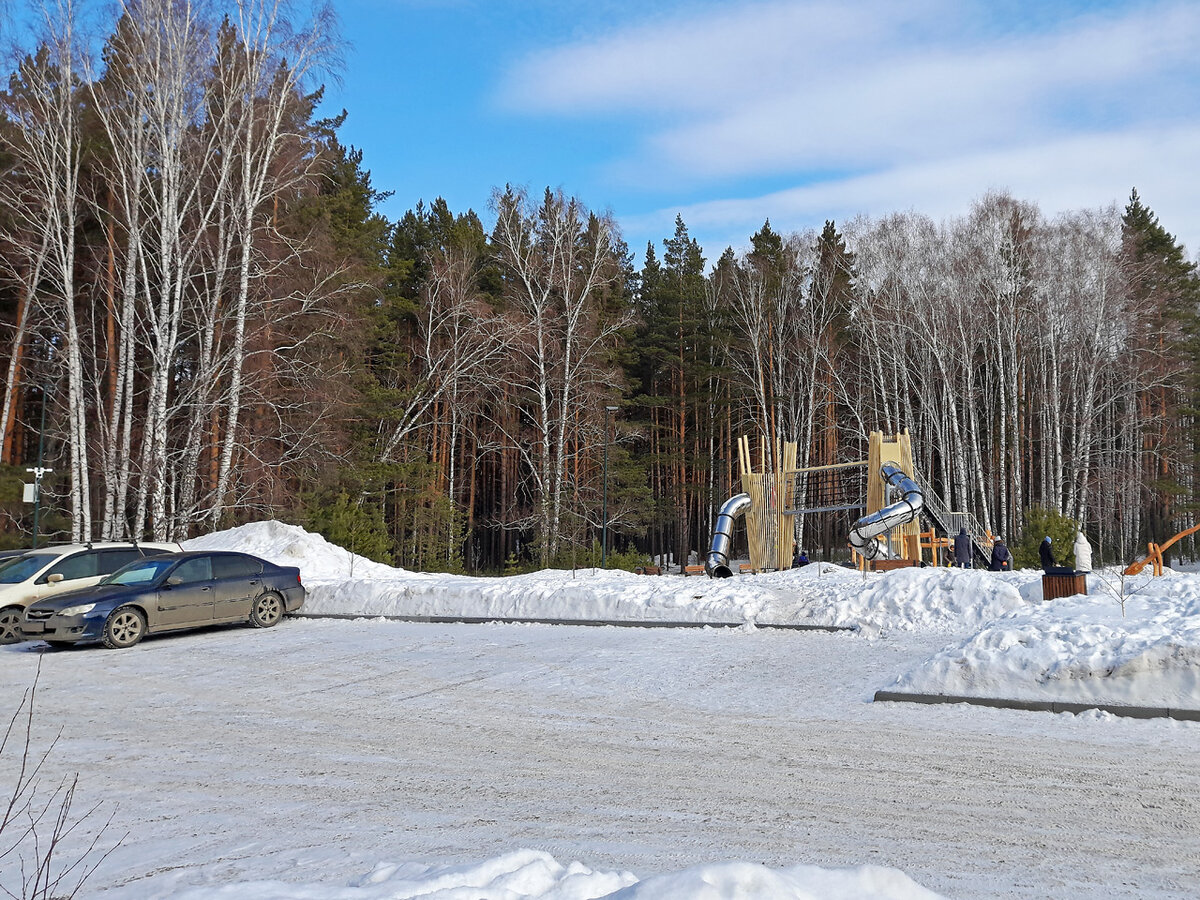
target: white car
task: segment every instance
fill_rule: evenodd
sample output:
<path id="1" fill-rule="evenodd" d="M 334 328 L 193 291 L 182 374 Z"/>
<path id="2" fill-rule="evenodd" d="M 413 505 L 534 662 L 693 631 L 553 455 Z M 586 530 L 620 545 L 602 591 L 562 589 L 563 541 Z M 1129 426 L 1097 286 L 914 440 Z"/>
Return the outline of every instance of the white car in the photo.
<path id="1" fill-rule="evenodd" d="M 92 586 L 129 563 L 148 556 L 183 552 L 177 543 L 96 542 L 85 544 L 60 545 L 29 551 L 14 560 L 5 560 L 0 569 L 0 645 L 22 641 L 19 630 L 25 607 L 34 601 L 67 591 Z"/>

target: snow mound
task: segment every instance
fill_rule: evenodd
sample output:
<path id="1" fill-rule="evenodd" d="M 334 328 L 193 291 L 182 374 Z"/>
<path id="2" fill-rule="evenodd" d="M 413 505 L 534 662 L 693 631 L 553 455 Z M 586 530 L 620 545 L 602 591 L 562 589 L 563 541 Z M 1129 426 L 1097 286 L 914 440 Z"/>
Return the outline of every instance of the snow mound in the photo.
<path id="1" fill-rule="evenodd" d="M 870 635 L 887 629 L 963 631 L 1019 608 L 1028 601 L 1022 594 L 1040 591 L 1036 573 L 992 573 L 936 568 L 912 568 L 884 574 L 864 574 L 841 566 L 820 563 L 785 572 L 717 579 L 673 576 L 640 576 L 617 570 L 582 569 L 577 571 L 548 570 L 507 577 L 479 577 L 408 572 L 367 560 L 297 526 L 262 521 L 188 541 L 187 549 L 241 549 L 280 564 L 299 566 L 308 592 L 304 612 L 316 615 L 646 622 L 828 626 L 865 629 Z"/>
<path id="2" fill-rule="evenodd" d="M 1123 616 L 1114 576 L 1089 575 L 1089 595 L 1071 597 L 1020 609 L 989 623 L 962 643 L 946 648 L 887 686 L 890 691 L 1008 699 L 1200 709 L 1200 582 L 1193 576 L 1169 575 L 1142 583 L 1137 593 L 1127 596 Z"/>
<path id="3" fill-rule="evenodd" d="M 417 864 L 379 864 L 372 872 L 352 882 L 350 886 L 311 884 L 305 885 L 268 881 L 189 888 L 174 895 L 175 900 L 406 900 L 538 900 L 719 900 L 730 897 L 769 900 L 935 900 L 939 896 L 923 888 L 899 870 L 876 866 L 841 869 L 800 866 L 778 870 L 750 863 L 704 865 L 640 881 L 628 872 L 595 871 L 575 861 L 565 867 L 544 851 L 520 850 L 475 865 L 453 866 L 425 866 Z"/>
<path id="4" fill-rule="evenodd" d="M 866 629 L 879 631 L 888 629 L 945 631 L 979 627 L 983 623 L 1021 608 L 1027 604 L 1020 587 L 1024 581 L 1036 581 L 1036 575 L 1029 573 L 997 573 L 936 567 L 912 567 L 864 577 L 859 573 L 843 570 L 847 574 L 837 579 L 804 579 L 808 567 L 797 572 L 801 589 L 812 595 L 819 591 L 823 593 L 821 602 L 832 624 L 856 624 Z"/>
<path id="5" fill-rule="evenodd" d="M 248 524 L 181 542 L 185 550 L 226 550 L 250 553 L 279 565 L 300 567 L 303 582 L 324 578 L 375 576 L 394 576 L 405 572 L 352 553 L 326 540 L 322 535 L 308 532 L 304 528 L 272 520 Z"/>
<path id="6" fill-rule="evenodd" d="M 991 574 L 932 568 L 864 575 L 839 566 L 821 564 L 785 572 L 723 579 L 640 576 L 617 570 L 545 571 L 499 578 L 444 575 L 414 578 L 412 574 L 312 581 L 305 611 L 311 614 L 429 617 L 514 618 L 561 620 L 686 622 L 720 624 L 805 625 L 866 629 L 870 634 L 889 629 L 961 630 L 971 628 L 1026 604 L 1014 585 Z"/>

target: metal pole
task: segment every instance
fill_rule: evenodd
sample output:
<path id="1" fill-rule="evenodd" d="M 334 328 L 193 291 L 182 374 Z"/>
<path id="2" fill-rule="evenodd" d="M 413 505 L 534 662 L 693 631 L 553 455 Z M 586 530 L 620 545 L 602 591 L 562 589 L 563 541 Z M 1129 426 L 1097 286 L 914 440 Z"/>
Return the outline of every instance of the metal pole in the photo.
<path id="1" fill-rule="evenodd" d="M 43 463 L 47 389 L 43 384 L 41 419 L 39 434 L 38 463 L 35 472 L 35 502 L 32 549 L 37 549 L 38 545 L 40 509 L 40 499 L 41 483 L 44 472 Z"/>
<path id="2" fill-rule="evenodd" d="M 604 448 L 603 481 L 602 524 L 602 551 L 601 568 L 606 568 L 607 542 L 607 528 L 608 522 L 607 507 L 608 473 L 609 429 L 609 413 L 618 410 L 617 406 L 606 406 L 604 418 Z"/>

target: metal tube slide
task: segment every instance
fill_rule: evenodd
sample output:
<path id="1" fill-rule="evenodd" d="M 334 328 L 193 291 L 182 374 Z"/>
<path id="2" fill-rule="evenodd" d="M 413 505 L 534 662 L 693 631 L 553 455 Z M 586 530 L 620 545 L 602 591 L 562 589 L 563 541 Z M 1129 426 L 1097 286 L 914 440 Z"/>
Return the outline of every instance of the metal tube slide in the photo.
<path id="1" fill-rule="evenodd" d="M 741 493 L 728 499 L 720 509 L 714 531 L 710 548 L 705 561 L 705 572 L 711 577 L 724 578 L 731 577 L 732 572 L 729 566 L 729 554 L 732 543 L 733 531 L 736 519 L 744 514 L 751 504 L 751 496 L 747 493 Z"/>
<path id="2" fill-rule="evenodd" d="M 894 528 L 912 521 L 918 517 L 924 505 L 922 489 L 892 461 L 881 466 L 880 474 L 887 484 L 903 492 L 901 499 L 894 503 L 857 520 L 850 530 L 849 541 L 856 551 L 868 559 L 875 559 L 880 551 L 880 545 L 876 538 Z"/>

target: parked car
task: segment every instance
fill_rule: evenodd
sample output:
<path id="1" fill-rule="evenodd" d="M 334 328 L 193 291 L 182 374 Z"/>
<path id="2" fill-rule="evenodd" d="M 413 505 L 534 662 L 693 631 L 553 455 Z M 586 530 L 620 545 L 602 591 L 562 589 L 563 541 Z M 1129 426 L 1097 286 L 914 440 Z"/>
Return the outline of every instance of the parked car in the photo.
<path id="1" fill-rule="evenodd" d="M 146 635 L 223 623 L 247 622 L 262 629 L 277 624 L 284 615 L 301 608 L 306 593 L 297 567 L 283 567 L 247 554 L 232 552 L 195 551 L 146 559 L 128 565 L 102 580 L 99 585 L 36 601 L 26 609 L 20 628 L 21 639 L 43 639 L 56 648 L 78 643 L 99 642 L 110 648 L 132 647 Z"/>
<path id="2" fill-rule="evenodd" d="M 10 561 L 0 561 L 0 645 L 21 641 L 18 631 L 25 607 L 34 601 L 75 589 L 92 586 L 129 563 L 141 559 L 166 553 L 180 553 L 183 549 L 176 543 L 97 542 L 86 544 L 68 544 L 30 550 Z"/>

